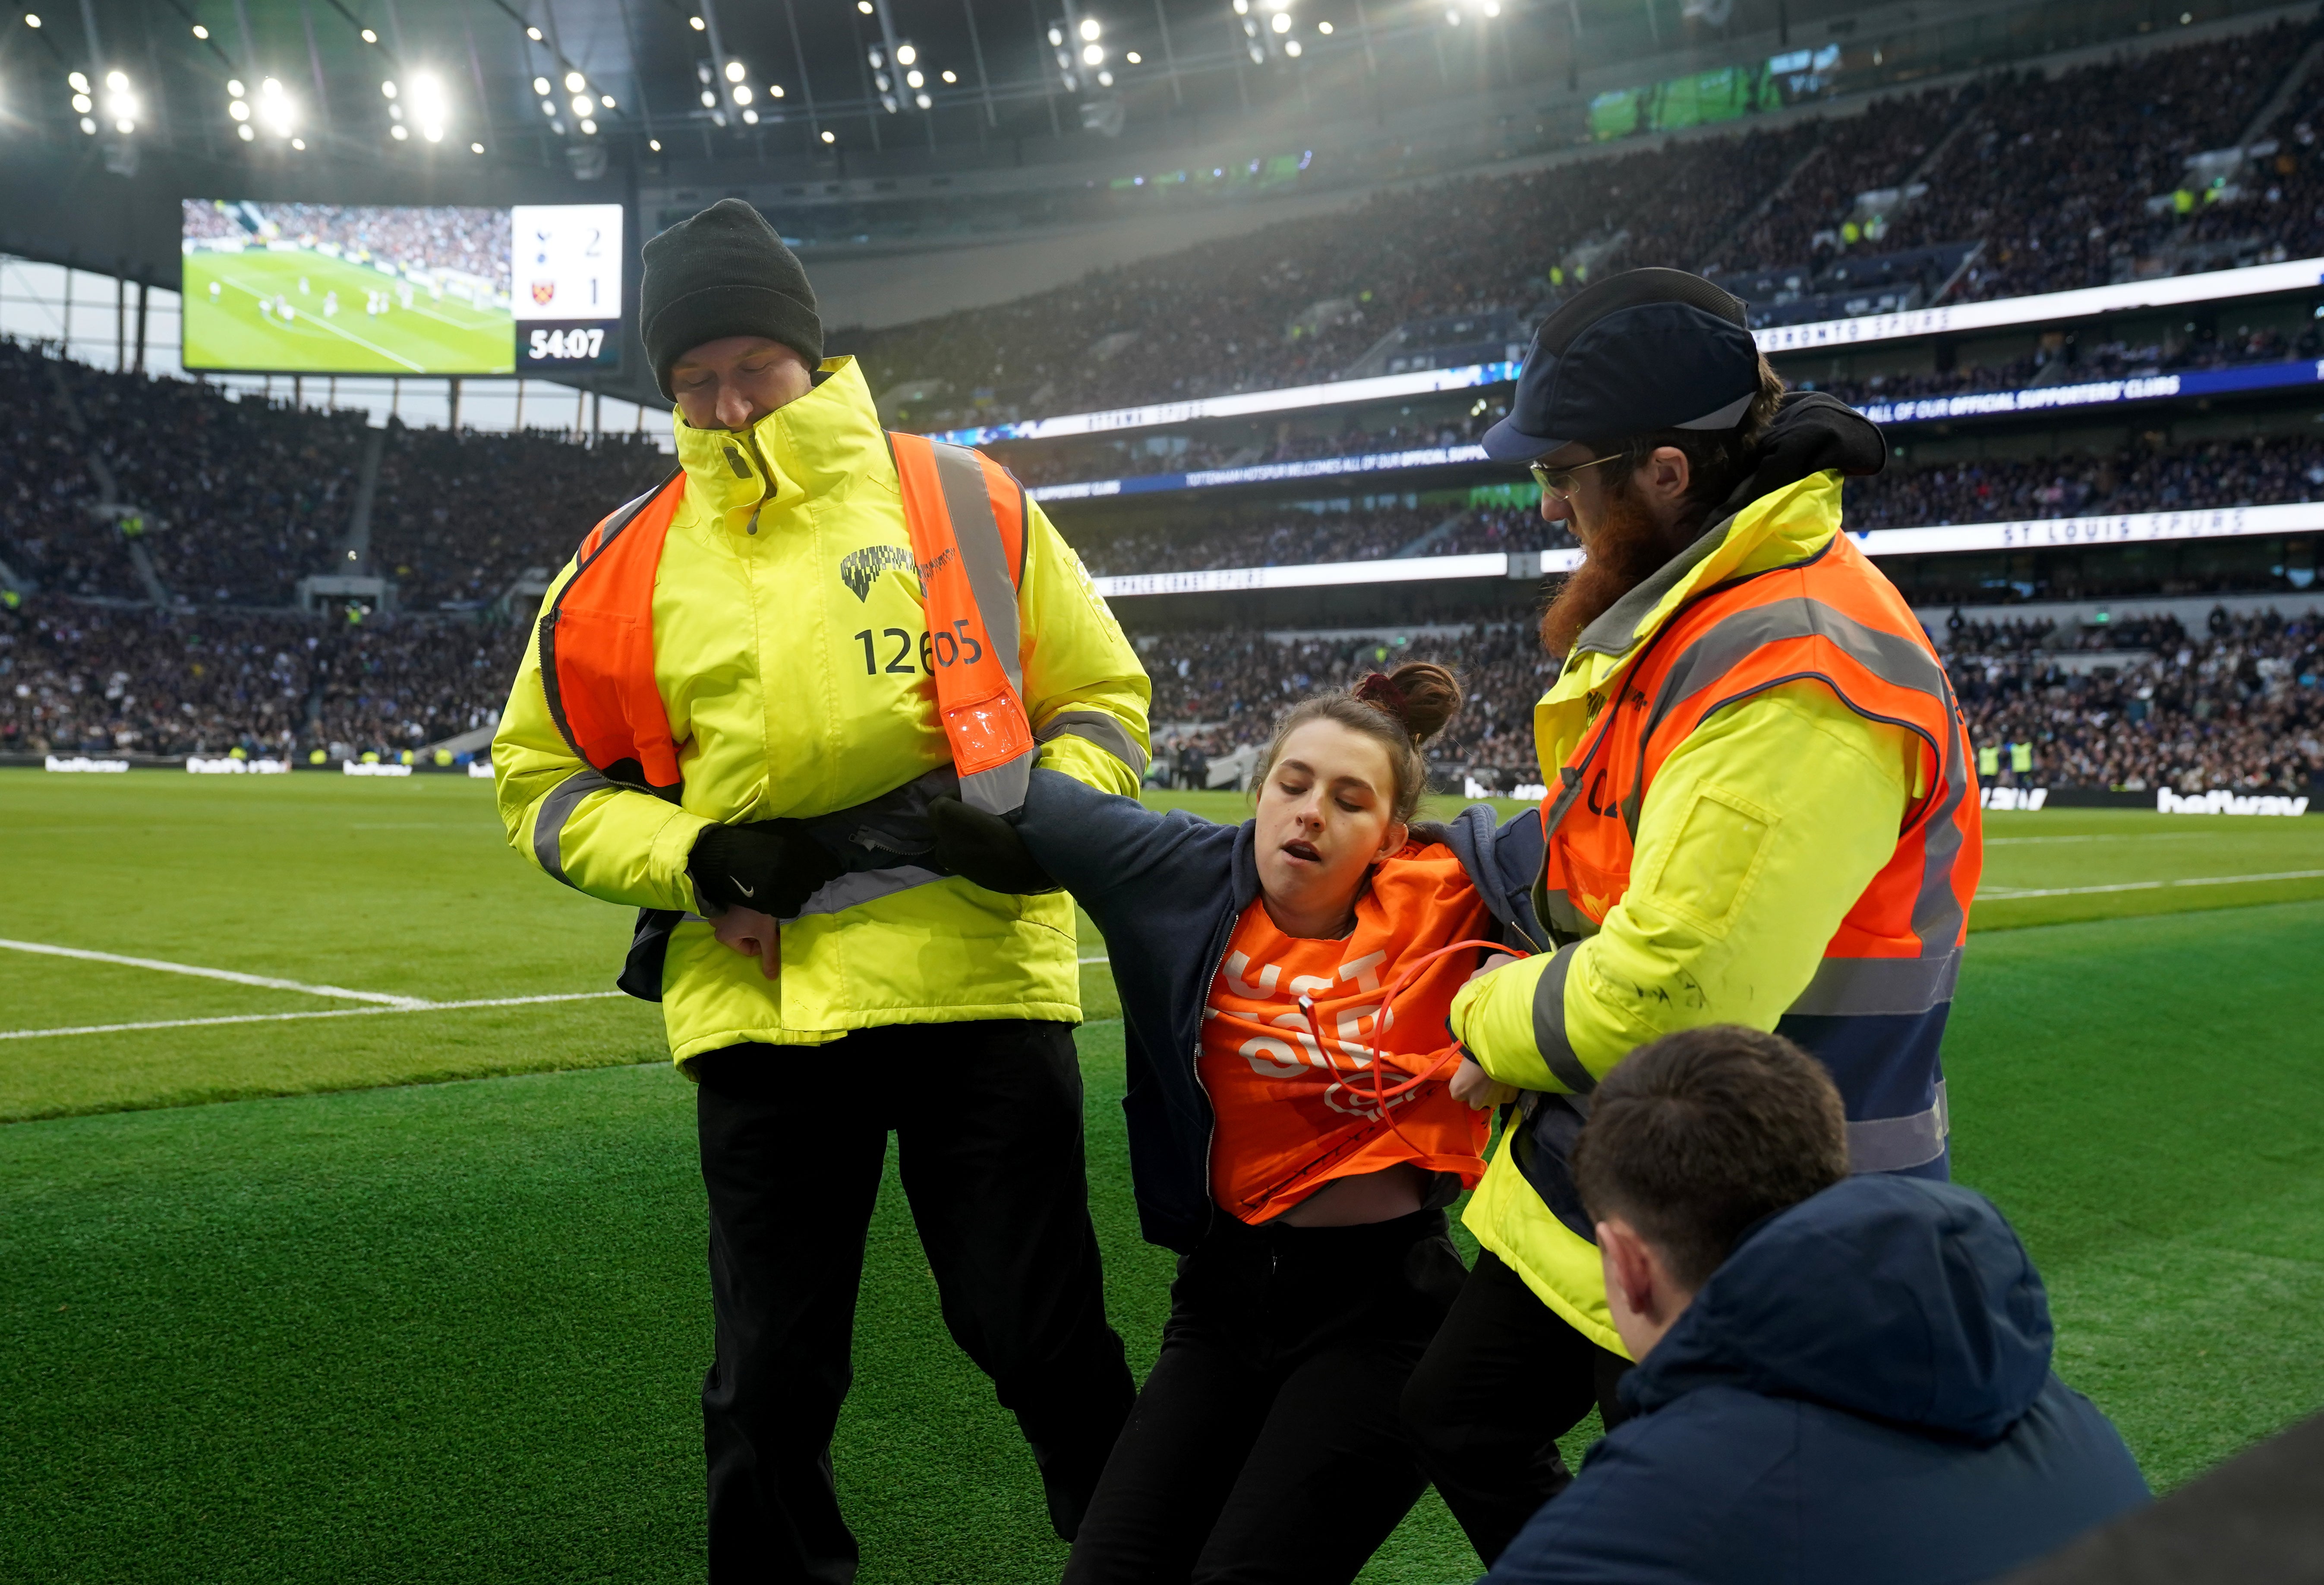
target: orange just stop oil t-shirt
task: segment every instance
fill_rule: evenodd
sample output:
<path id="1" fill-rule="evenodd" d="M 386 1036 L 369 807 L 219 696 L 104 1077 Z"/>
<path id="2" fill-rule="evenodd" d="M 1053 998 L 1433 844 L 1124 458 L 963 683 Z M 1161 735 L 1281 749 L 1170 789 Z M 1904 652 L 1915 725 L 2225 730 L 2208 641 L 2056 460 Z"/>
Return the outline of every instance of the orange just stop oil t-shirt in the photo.
<path id="1" fill-rule="evenodd" d="M 1390 1090 L 1452 1041 L 1445 1024 L 1452 997 L 1482 959 L 1480 952 L 1449 952 L 1402 989 L 1380 1030 L 1382 995 L 1406 959 L 1458 941 L 1489 937 L 1493 924 L 1458 857 L 1443 843 L 1413 843 L 1381 864 L 1356 906 L 1356 928 L 1342 941 L 1291 937 L 1276 926 L 1260 900 L 1253 900 L 1238 922 L 1206 1005 L 1199 1074 L 1215 1112 L 1210 1176 L 1215 1202 L 1246 1223 L 1261 1223 L 1291 1208 L 1331 1181 L 1409 1162 L 1428 1172 L 1455 1174 L 1466 1188 L 1481 1178 L 1490 1113 L 1453 1100 L 1445 1087 L 1452 1072 L 1387 1101 L 1392 1126 L 1373 1100 L 1375 1046 L 1389 1054 L 1378 1084 Z M 1320 1046 L 1298 1001 L 1303 991 L 1312 995 L 1323 1036 Z"/>

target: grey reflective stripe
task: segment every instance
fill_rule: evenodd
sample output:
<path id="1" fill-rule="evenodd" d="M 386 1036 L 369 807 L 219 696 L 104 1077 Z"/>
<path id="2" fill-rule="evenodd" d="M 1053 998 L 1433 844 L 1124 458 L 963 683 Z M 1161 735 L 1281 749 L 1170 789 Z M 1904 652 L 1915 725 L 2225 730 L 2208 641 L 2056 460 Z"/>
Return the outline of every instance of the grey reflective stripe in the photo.
<path id="1" fill-rule="evenodd" d="M 1092 742 L 1127 765 L 1136 776 L 1142 777 L 1149 759 L 1118 719 L 1099 711 L 1070 710 L 1057 713 L 1036 733 L 1037 741 L 1045 743 L 1063 735 L 1074 735 Z"/>
<path id="2" fill-rule="evenodd" d="M 585 769 L 562 780 L 544 797 L 536 816 L 532 840 L 534 856 L 541 868 L 554 879 L 572 886 L 562 863 L 560 843 L 562 830 L 581 800 L 594 792 L 618 789 L 618 786 L 594 769 Z"/>
<path id="3" fill-rule="evenodd" d="M 1823 637 L 1882 681 L 1924 694 L 1950 705 L 1941 666 L 1932 653 L 1906 636 L 1870 628 L 1826 603 L 1799 596 L 1744 609 L 1717 622 L 1676 658 L 1665 677 L 1640 741 L 1643 745 L 1670 715 L 1700 693 L 1717 685 L 1750 654 L 1770 643 L 1806 637 Z"/>
<path id="4" fill-rule="evenodd" d="M 1017 592 L 981 463 L 973 452 L 966 448 L 937 441 L 930 447 L 945 506 L 980 618 L 1012 689 L 1022 696 L 1021 629 Z"/>
<path id="5" fill-rule="evenodd" d="M 1922 888 L 1914 902 L 1911 925 L 1926 960 L 1958 952 L 1964 922 L 1964 908 L 1952 885 L 1954 865 L 1961 845 L 1961 834 L 1955 819 L 1969 786 L 1964 735 L 1947 681 L 1944 690 L 1950 727 L 1941 768 L 1945 791 L 1925 820 Z"/>
<path id="6" fill-rule="evenodd" d="M 1565 985 L 1579 943 L 1572 943 L 1554 953 L 1537 982 L 1533 1005 L 1534 1033 L 1540 1055 L 1554 1076 L 1577 1094 L 1593 1090 L 1597 1081 L 1576 1055 L 1566 1034 L 1563 1004 Z"/>
<path id="7" fill-rule="evenodd" d="M 1954 950 L 1938 957 L 1893 958 L 1824 958 L 1808 985 L 1786 1010 L 1787 1015 L 1828 1016 L 1917 1015 L 1952 1000 L 1960 965 L 1960 953 Z"/>
<path id="8" fill-rule="evenodd" d="M 887 869 L 850 872 L 833 880 L 810 896 L 797 914 L 783 917 L 787 919 L 832 914 L 874 901 L 945 878 L 937 872 L 915 864 Z"/>
<path id="9" fill-rule="evenodd" d="M 1006 815 L 1021 807 L 1026 798 L 1036 754 L 1028 751 L 989 770 L 961 777 L 961 800 L 985 813 Z"/>
<path id="10" fill-rule="evenodd" d="M 1860 1174 L 1900 1171 L 1920 1166 L 1938 1158 L 1944 1151 L 1950 1127 L 1944 1080 L 1936 1083 L 1934 1101 L 1927 1110 L 1905 1116 L 1847 1122 L 1850 1173 Z"/>

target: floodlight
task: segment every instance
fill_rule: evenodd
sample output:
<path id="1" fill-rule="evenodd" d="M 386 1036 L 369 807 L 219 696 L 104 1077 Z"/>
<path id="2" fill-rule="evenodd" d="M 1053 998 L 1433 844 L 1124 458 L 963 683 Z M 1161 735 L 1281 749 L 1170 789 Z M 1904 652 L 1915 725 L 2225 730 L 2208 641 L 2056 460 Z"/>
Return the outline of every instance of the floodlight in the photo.
<path id="1" fill-rule="evenodd" d="M 390 129 L 392 137 L 397 141 L 406 141 L 409 135 L 407 128 L 400 123 L 392 125 Z"/>
<path id="2" fill-rule="evenodd" d="M 1270 25 L 1273 31 L 1278 34 L 1286 33 L 1291 30 L 1292 19 L 1287 13 L 1278 12 L 1271 19 Z"/>
<path id="3" fill-rule="evenodd" d="M 28 13 L 24 14 L 25 24 L 30 28 L 36 30 L 42 26 L 42 18 L 36 14 Z"/>
<path id="4" fill-rule="evenodd" d="M 1134 65 L 1142 63 L 1142 57 L 1139 52 L 1134 51 L 1127 53 L 1126 60 L 1128 63 Z"/>
<path id="5" fill-rule="evenodd" d="M 915 96 L 915 102 L 917 106 L 924 111 L 932 108 L 932 98 L 924 92 Z"/>
<path id="6" fill-rule="evenodd" d="M 398 86 L 393 80 L 384 80 L 381 86 L 381 90 L 384 97 L 390 100 L 396 99 L 398 93 Z"/>
<path id="7" fill-rule="evenodd" d="M 1317 23 L 1318 32 L 1328 37 L 1333 31 L 1333 24 L 1327 20 Z"/>
<path id="8" fill-rule="evenodd" d="M 582 93 L 586 88 L 586 80 L 584 75 L 577 70 L 569 70 L 563 78 L 564 85 L 567 92 L 576 94 Z"/>
<path id="9" fill-rule="evenodd" d="M 586 134 L 595 135 L 598 129 L 595 120 L 585 116 L 580 120 L 579 124 L 581 131 Z"/>
<path id="10" fill-rule="evenodd" d="M 745 66 L 740 60 L 731 60 L 724 66 L 724 75 L 730 83 L 741 83 L 748 74 Z"/>
<path id="11" fill-rule="evenodd" d="M 747 105 L 751 102 L 752 96 L 752 90 L 748 85 L 737 83 L 731 90 L 733 102 L 738 105 Z"/>
<path id="12" fill-rule="evenodd" d="M 649 139 L 649 147 L 650 151 L 658 153 L 661 152 L 661 144 L 658 139 Z"/>
<path id="13" fill-rule="evenodd" d="M 1482 9 L 1483 14 L 1488 18 L 1498 18 L 1501 13 L 1501 7 L 1498 0 L 1485 0 Z"/>
<path id="14" fill-rule="evenodd" d="M 1064 35 L 1061 30 L 1054 26 L 1048 29 L 1047 35 L 1048 41 L 1052 47 L 1057 47 L 1062 45 L 1064 41 Z M 1242 4 L 1247 4 L 1247 0 L 1239 0 Z"/>
<path id="15" fill-rule="evenodd" d="M 79 122 L 80 128 L 86 134 L 94 135 L 97 130 L 97 124 L 92 118 L 83 115 Z"/>
<path id="16" fill-rule="evenodd" d="M 861 14 L 867 15 L 872 14 L 874 8 L 871 0 L 857 0 L 857 8 Z"/>
<path id="17" fill-rule="evenodd" d="M 551 93 L 551 85 L 547 78 L 537 76 L 532 82 L 533 89 L 537 96 L 545 98 Z"/>
<path id="18" fill-rule="evenodd" d="M 1097 75 L 1097 79 L 1101 87 L 1111 88 L 1113 84 L 1113 77 L 1111 71 L 1101 70 Z"/>
<path id="19" fill-rule="evenodd" d="M 706 88 L 700 95 L 701 103 L 705 108 L 714 108 L 717 103 L 716 95 Z"/>
<path id="20" fill-rule="evenodd" d="M 478 142 L 471 142 L 470 148 L 473 154 L 483 155 L 485 152 L 484 145 Z M 658 143 L 654 145 L 658 150 Z"/>
<path id="21" fill-rule="evenodd" d="M 1233 9 L 1237 15 L 1244 15 L 1248 14 L 1250 9 L 1250 0 L 1233 0 Z"/>
<path id="22" fill-rule="evenodd" d="M 535 26 L 528 26 L 525 31 L 529 39 L 536 42 L 542 42 L 543 36 L 539 28 Z"/>
<path id="23" fill-rule="evenodd" d="M 243 83 L 238 79 L 230 79 L 226 86 L 230 97 L 238 99 L 244 97 L 245 91 Z"/>
<path id="24" fill-rule="evenodd" d="M 916 69 L 906 73 L 906 86 L 917 90 L 924 87 L 925 80 L 922 73 Z"/>
<path id="25" fill-rule="evenodd" d="M 742 118 L 746 124 L 756 125 L 761 118 L 755 109 L 750 109 L 743 112 Z"/>
<path id="26" fill-rule="evenodd" d="M 1106 56 L 1102 46 L 1093 43 L 1085 46 L 1082 52 L 1082 59 L 1084 64 L 1091 66 L 1096 66 L 1102 63 Z"/>
<path id="27" fill-rule="evenodd" d="M 237 122 L 246 123 L 251 114 L 248 105 L 238 98 L 229 103 L 228 112 L 231 118 Z"/>
<path id="28" fill-rule="evenodd" d="M 1302 46 L 1298 41 L 1295 40 L 1287 41 L 1285 46 L 1286 53 L 1292 58 L 1296 58 L 1302 53 Z"/>
<path id="29" fill-rule="evenodd" d="M 785 90 L 781 85 L 778 84 L 769 85 L 767 91 L 770 97 L 775 99 L 782 99 L 785 96 Z"/>
<path id="30" fill-rule="evenodd" d="M 302 138 L 294 137 L 291 141 L 291 147 L 296 151 L 304 152 L 306 145 Z"/>
<path id="31" fill-rule="evenodd" d="M 93 108 L 93 100 L 88 94 L 77 93 L 71 97 L 72 108 L 78 113 L 85 115 Z"/>
<path id="32" fill-rule="evenodd" d="M 198 23 L 193 24 L 191 30 L 193 36 L 199 40 L 207 41 L 209 36 L 208 29 L 203 25 Z"/>
<path id="33" fill-rule="evenodd" d="M 375 45 L 378 41 L 376 33 L 373 29 L 365 28 L 361 31 L 359 35 L 364 43 Z"/>
<path id="34" fill-rule="evenodd" d="M 874 74 L 874 84 L 885 95 L 892 87 L 890 80 L 884 72 Z"/>
<path id="35" fill-rule="evenodd" d="M 1446 14 L 1447 24 L 1457 27 L 1461 23 L 1462 17 L 1460 13 L 1457 9 L 1448 8 Z"/>
<path id="36" fill-rule="evenodd" d="M 915 64 L 918 57 L 916 47 L 907 41 L 897 46 L 896 58 L 899 64 L 908 68 Z"/>
<path id="37" fill-rule="evenodd" d="M 706 24 L 704 18 L 698 15 L 693 15 L 688 18 L 689 23 L 693 30 L 699 32 L 706 30 Z M 657 142 L 654 146 L 658 149 L 659 145 Z"/>
<path id="38" fill-rule="evenodd" d="M 835 134 L 832 131 L 827 129 L 821 132 L 820 136 L 820 141 L 826 144 L 835 143 Z"/>
<path id="39" fill-rule="evenodd" d="M 947 69 L 941 74 L 941 80 L 949 85 L 957 83 L 956 72 Z"/>
<path id="40" fill-rule="evenodd" d="M 86 94 L 91 92 L 91 86 L 87 77 L 77 70 L 69 73 L 67 78 L 68 84 L 76 93 Z"/>
<path id="41" fill-rule="evenodd" d="M 1102 27 L 1099 22 L 1093 18 L 1085 18 L 1079 24 L 1078 32 L 1080 36 L 1085 42 L 1097 41 L 1102 35 Z"/>
<path id="42" fill-rule="evenodd" d="M 540 103 L 545 115 L 554 117 L 557 113 L 557 107 L 553 101 L 544 100 Z"/>
<path id="43" fill-rule="evenodd" d="M 254 140 L 254 134 L 253 128 L 245 123 L 236 127 L 237 135 L 243 141 L 248 142 Z"/>
<path id="44" fill-rule="evenodd" d="M 867 57 L 869 63 L 875 70 L 883 67 L 885 63 L 884 54 L 879 48 L 875 47 L 868 51 Z"/>

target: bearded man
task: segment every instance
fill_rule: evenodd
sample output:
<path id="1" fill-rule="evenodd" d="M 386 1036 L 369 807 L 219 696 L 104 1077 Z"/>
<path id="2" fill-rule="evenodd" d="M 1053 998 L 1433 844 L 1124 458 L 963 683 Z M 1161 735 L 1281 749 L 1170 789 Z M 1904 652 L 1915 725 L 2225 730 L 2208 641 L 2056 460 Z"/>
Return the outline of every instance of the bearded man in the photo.
<path id="1" fill-rule="evenodd" d="M 1609 1313 L 1593 1229 L 1566 1165 L 1598 1082 L 1636 1047 L 1677 1030 L 1720 1022 L 1782 1032 L 1824 1063 L 1845 1101 L 1851 1170 L 1946 1177 L 1948 1122 L 1939 1050 L 1980 864 L 1978 804 L 1967 733 L 1942 665 L 1904 600 L 1840 529 L 1842 475 L 1877 474 L 1886 454 L 1877 428 L 1828 395 L 1787 393 L 1755 346 L 1741 302 L 1705 280 L 1674 270 L 1646 268 L 1583 290 L 1541 326 L 1507 417 L 1484 441 L 1497 460 L 1531 462 L 1548 520 L 1566 521 L 1586 556 L 1543 616 L 1542 640 L 1563 669 L 1535 711 L 1545 785 L 1545 869 L 1534 899 L 1554 948 L 1518 963 L 1495 958 L 1459 994 L 1450 1021 L 1468 1052 L 1454 1093 L 1516 1101 L 1518 1111 L 1464 1215 L 1482 1253 L 1403 1399 L 1424 1465 L 1487 1564 L 1570 1479 L 1555 1442 L 1597 1403 L 1609 1427 L 1628 1415 L 1618 1387 L 1630 1361 Z"/>

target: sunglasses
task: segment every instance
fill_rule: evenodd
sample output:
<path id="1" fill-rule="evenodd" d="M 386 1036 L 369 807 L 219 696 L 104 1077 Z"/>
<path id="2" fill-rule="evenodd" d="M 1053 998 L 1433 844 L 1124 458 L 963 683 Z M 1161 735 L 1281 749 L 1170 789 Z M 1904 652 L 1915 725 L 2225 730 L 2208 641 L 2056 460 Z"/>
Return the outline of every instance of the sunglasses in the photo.
<path id="1" fill-rule="evenodd" d="M 1570 501 L 1573 490 L 1576 475 L 1583 470 L 1616 460 L 1624 454 L 1616 453 L 1596 458 L 1565 468 L 1552 468 L 1538 461 L 1529 464 L 1530 471 L 1537 483 L 1545 493 L 1562 501 Z"/>

